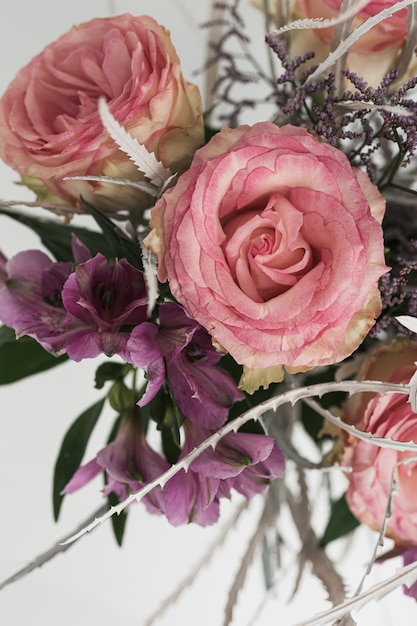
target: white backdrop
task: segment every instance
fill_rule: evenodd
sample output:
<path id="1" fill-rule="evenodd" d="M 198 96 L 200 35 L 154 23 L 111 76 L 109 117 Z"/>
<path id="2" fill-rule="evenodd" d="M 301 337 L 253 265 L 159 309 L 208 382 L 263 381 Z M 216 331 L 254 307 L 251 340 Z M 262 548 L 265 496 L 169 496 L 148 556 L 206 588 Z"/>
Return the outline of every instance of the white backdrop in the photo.
<path id="1" fill-rule="evenodd" d="M 204 529 L 193 526 L 174 529 L 162 518 L 148 515 L 142 505 L 131 508 L 123 548 L 116 547 L 108 522 L 39 570 L 0 592 L 0 622 L 6 626 L 25 626 L 33 624 L 45 626 L 113 626 L 116 622 L 127 626 L 143 626 L 146 618 L 184 575 L 218 533 L 220 527 Z M 93 374 L 97 363 L 86 361 L 80 364 L 67 363 L 53 370 L 0 390 L 0 492 L 1 496 L 0 539 L 0 582 L 72 529 L 101 504 L 100 479 L 65 500 L 59 523 L 53 523 L 51 497 L 53 466 L 64 432 L 80 412 L 101 397 L 102 392 L 93 389 Z M 203 64 L 205 34 L 197 25 L 208 18 L 209 0 L 139 0 L 135 1 L 73 0 L 64 3 L 54 0 L 17 0 L 2 3 L 0 26 L 0 92 L 4 90 L 17 71 L 46 45 L 77 23 L 96 17 L 125 12 L 151 15 L 171 31 L 186 77 L 202 85 L 202 77 L 193 77 L 192 72 Z M 261 504 L 255 500 L 225 543 L 194 584 L 157 624 L 164 626 L 184 625 L 221 626 L 226 595 Z M 324 608 L 326 595 L 319 585 L 307 578 L 295 603 L 287 607 L 294 571 L 284 573 L 278 604 L 271 603 L 255 622 L 256 626 L 290 625 Z M 240 597 L 233 625 L 246 626 L 262 596 L 263 584 L 260 561 L 257 557 L 244 593 Z M 394 599 L 361 612 L 359 624 L 397 624 L 400 607 L 417 615 L 417 607 L 398 592 L 396 610 L 392 608 Z M 0 216 L 0 246 L 7 256 L 39 244 L 33 234 Z M 359 580 L 363 566 L 372 551 L 375 535 L 364 531 L 346 566 L 352 588 Z M 25 190 L 12 184 L 17 175 L 0 163 L 0 197 L 11 199 L 32 198 Z M 87 451 L 86 459 L 91 458 L 103 445 L 114 415 L 109 411 L 100 420 Z M 256 11 L 249 7 L 246 12 L 262 46 L 262 20 Z M 372 579 L 393 573 L 393 568 L 379 566 Z M 401 617 L 402 624 L 415 624 L 415 618 Z M 223 519 L 231 512 L 226 503 Z"/>

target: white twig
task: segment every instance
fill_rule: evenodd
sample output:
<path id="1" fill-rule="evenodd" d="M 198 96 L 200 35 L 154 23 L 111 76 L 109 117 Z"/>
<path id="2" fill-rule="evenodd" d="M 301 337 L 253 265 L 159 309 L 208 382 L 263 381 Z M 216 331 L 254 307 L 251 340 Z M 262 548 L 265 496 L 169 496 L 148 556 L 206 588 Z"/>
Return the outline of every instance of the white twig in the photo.
<path id="1" fill-rule="evenodd" d="M 312 399 L 308 398 L 304 398 L 304 402 L 310 406 L 327 420 L 360 440 L 373 445 L 384 448 L 392 449 L 400 451 L 409 451 L 417 453 L 417 442 L 412 441 L 406 442 L 390 439 L 392 438 L 381 438 L 373 436 L 371 433 L 357 429 L 356 427 L 347 424 Z"/>
<path id="2" fill-rule="evenodd" d="M 140 190 L 155 198 L 159 196 L 159 189 L 154 185 L 145 181 L 135 181 L 127 179 L 114 177 L 100 176 L 87 175 L 85 176 L 68 176 L 63 178 L 63 180 L 80 180 L 98 182 L 107 183 L 126 186 L 132 187 Z"/>
<path id="3" fill-rule="evenodd" d="M 389 519 L 390 519 L 392 510 L 392 501 L 397 489 L 397 478 L 396 474 L 398 466 L 414 463 L 417 461 L 417 456 L 405 458 L 395 463 L 391 473 L 390 488 L 385 514 L 373 553 L 362 579 L 359 584 L 358 587 L 352 597 L 359 595 L 362 590 L 366 577 L 370 574 L 377 557 L 378 548 L 383 546 L 385 533 Z"/>
<path id="4" fill-rule="evenodd" d="M 357 0 L 345 11 L 340 13 L 333 18 L 326 19 L 324 18 L 308 18 L 296 20 L 284 25 L 278 29 L 272 31 L 272 35 L 279 35 L 291 30 L 308 29 L 322 29 L 332 27 L 351 19 L 361 10 L 370 3 L 371 0 Z"/>
<path id="5" fill-rule="evenodd" d="M 390 17 L 398 11 L 414 4 L 417 0 L 401 0 L 381 11 L 374 16 L 369 18 L 355 29 L 352 32 L 345 40 L 340 42 L 339 46 L 333 51 L 329 53 L 327 57 L 307 79 L 306 83 L 314 82 L 340 59 L 358 39 L 376 25 L 382 21 Z"/>
<path id="6" fill-rule="evenodd" d="M 39 568 L 59 554 L 64 552 L 75 544 L 73 543 L 68 543 L 67 539 L 73 536 L 74 531 L 72 531 L 46 551 L 39 555 L 24 567 L 16 572 L 11 576 L 0 583 L 0 590 L 1 590 L 12 583 L 23 578 L 34 570 Z M 96 511 L 80 524 L 78 525 L 77 530 L 84 528 L 90 521 L 103 514 L 107 509 L 107 505 L 103 505 Z"/>
<path id="7" fill-rule="evenodd" d="M 187 472 L 193 460 L 199 456 L 202 452 L 210 447 L 214 449 L 221 438 L 230 432 L 235 432 L 247 422 L 254 419 L 258 420 L 265 412 L 270 410 L 275 411 L 285 403 L 295 404 L 300 399 L 315 396 L 320 396 L 333 391 L 342 391 L 350 394 L 368 391 L 378 393 L 385 393 L 392 392 L 409 394 L 409 385 L 380 382 L 376 381 L 342 381 L 317 384 L 289 390 L 265 401 L 247 411 L 235 419 L 229 422 L 195 448 L 180 461 L 154 480 L 150 482 L 137 492 L 131 494 L 125 500 L 109 509 L 104 515 L 97 518 L 83 529 L 68 540 L 68 542 L 74 541 L 111 517 L 115 514 L 119 514 L 133 502 L 138 502 L 157 486 L 164 487 L 171 478 L 182 470 Z M 347 425 L 337 418 L 331 416 L 337 425 L 342 427 L 353 435 L 377 445 L 400 450 L 417 451 L 417 445 L 413 442 L 399 442 L 392 440 L 380 440 L 376 441 L 368 434 Z"/>
<path id="8" fill-rule="evenodd" d="M 335 622 L 354 610 L 358 610 L 371 601 L 381 599 L 399 586 L 403 584 L 410 586 L 417 580 L 417 561 L 400 569 L 396 574 L 382 582 L 375 585 L 365 592 L 356 597 L 347 599 L 341 604 L 319 614 L 312 618 L 298 623 L 292 626 L 324 626 L 327 624 Z"/>
<path id="9" fill-rule="evenodd" d="M 150 318 L 159 295 L 159 291 L 157 275 L 157 258 L 143 243 L 144 236 L 142 234 L 139 239 L 139 243 L 141 248 L 144 276 L 148 294 L 147 317 Z"/>
<path id="10" fill-rule="evenodd" d="M 224 542 L 230 530 L 234 528 L 243 511 L 248 507 L 249 501 L 245 500 L 240 503 L 233 515 L 221 528 L 215 539 L 196 563 L 186 577 L 182 579 L 173 592 L 166 597 L 155 611 L 145 621 L 144 626 L 152 626 L 157 618 L 161 617 L 165 612 L 169 606 L 176 602 L 185 589 L 191 585 L 201 570 L 208 565 L 215 552 Z"/>

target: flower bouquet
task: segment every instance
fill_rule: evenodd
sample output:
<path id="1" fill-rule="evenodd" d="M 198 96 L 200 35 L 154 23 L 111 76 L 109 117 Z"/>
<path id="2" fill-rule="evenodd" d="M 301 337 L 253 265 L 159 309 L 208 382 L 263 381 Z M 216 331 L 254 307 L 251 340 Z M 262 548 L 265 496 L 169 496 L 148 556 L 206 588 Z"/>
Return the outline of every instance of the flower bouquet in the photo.
<path id="1" fill-rule="evenodd" d="M 213 3 L 211 16 L 202 27 L 208 39 L 208 54 L 201 72 L 209 84 L 204 105 L 198 88 L 185 77 L 169 31 L 152 17 L 127 13 L 85 21 L 51 43 L 18 72 L 0 99 L 0 156 L 34 195 L 30 201 L 1 200 L 0 218 L 30 228 L 40 239 L 39 247 L 8 254 L 5 240 L 0 259 L 0 383 L 6 386 L 43 371 L 45 377 L 70 365 L 95 359 L 94 386 L 102 395 L 64 428 L 53 471 L 53 510 L 57 521 L 64 502 L 101 476 L 101 508 L 47 552 L 2 582 L 3 588 L 58 554 L 109 519 L 118 545 L 123 543 L 126 521 L 137 506 L 177 527 L 217 525 L 226 505 L 232 513 L 226 528 L 231 533 L 250 502 L 259 502 L 260 514 L 243 547 L 243 557 L 227 600 L 224 624 L 231 624 L 240 590 L 260 550 L 267 599 L 289 566 L 296 571 L 293 603 L 298 603 L 297 585 L 307 570 L 321 583 L 330 600 L 317 616 L 305 612 L 302 624 L 355 623 L 357 610 L 403 585 L 412 612 L 417 594 L 417 505 L 414 490 L 417 468 L 417 325 L 415 188 L 417 135 L 416 67 L 417 8 L 413 0 L 387 1 L 354 0 L 230 2 Z M 366 526 L 375 532 L 355 589 L 347 589 L 334 557 L 335 546 L 345 545 Z M 267 25 L 262 59 L 252 51 L 251 29 L 241 15 L 249 9 Z M 142 623 L 153 624 L 197 574 L 200 561 L 174 592 L 165 589 L 156 612 Z M 401 559 L 381 583 L 369 586 L 367 576 L 384 561 L 389 566 Z M 91 436 L 107 411 L 111 416 L 104 439 L 91 451 Z M 261 624 L 262 604 L 249 623 Z M 207 561 L 227 531 L 202 560 Z"/>

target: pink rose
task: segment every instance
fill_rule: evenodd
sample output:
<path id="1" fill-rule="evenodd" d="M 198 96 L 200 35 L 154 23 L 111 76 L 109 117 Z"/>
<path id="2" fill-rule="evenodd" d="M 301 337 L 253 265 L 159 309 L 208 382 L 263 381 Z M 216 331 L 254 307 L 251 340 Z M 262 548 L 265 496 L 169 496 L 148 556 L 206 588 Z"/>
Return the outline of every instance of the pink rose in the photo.
<path id="1" fill-rule="evenodd" d="M 367 380 L 372 380 L 385 382 L 389 381 L 393 373 L 405 365 L 411 365 L 417 361 L 417 343 L 409 340 L 403 337 L 394 340 L 388 345 L 383 344 L 376 349 L 369 355 L 365 356 L 355 377 L 358 381 Z M 355 394 L 349 398 L 344 407 L 344 412 L 343 417 L 344 421 L 355 425 L 360 428 L 363 428 L 365 412 L 368 404 L 376 395 L 370 392 Z"/>
<path id="2" fill-rule="evenodd" d="M 348 475 L 349 485 L 346 497 L 349 507 L 358 520 L 379 532 L 383 522 L 389 497 L 392 472 L 396 463 L 402 459 L 417 455 L 411 452 L 401 452 L 375 446 L 352 437 L 345 450 L 343 465 L 349 466 L 353 469 Z M 406 442 L 413 441 L 417 442 L 417 415 L 412 411 L 407 395 L 390 393 L 382 396 L 377 395 L 367 396 L 367 403 L 358 403 L 364 412 L 358 426 L 376 437 L 383 437 Z M 417 462 L 398 466 L 396 471 L 398 483 L 396 492 L 393 499 L 391 517 L 388 523 L 386 534 L 401 545 L 417 544 Z M 403 342 L 404 352 L 399 351 L 399 343 L 376 353 L 371 365 L 375 374 L 381 371 L 383 380 L 399 383 L 408 383 L 416 370 L 417 344 Z"/>
<path id="3" fill-rule="evenodd" d="M 384 262 L 381 222 L 386 202 L 376 188 L 361 171 L 352 168 L 343 152 L 319 141 L 305 129 L 288 125 L 280 128 L 268 122 L 221 131 L 196 153 L 190 169 L 180 177 L 175 187 L 167 191 L 152 210 L 151 225 L 153 229 L 146 243 L 159 256 L 159 279 L 168 280 L 172 294 L 188 311 L 237 362 L 253 369 L 284 364 L 298 369 L 339 362 L 356 349 L 372 326 L 381 306 L 377 280 L 387 269 Z"/>
<path id="4" fill-rule="evenodd" d="M 391 17 L 379 23 L 353 44 L 347 56 L 346 63 L 347 68 L 362 77 L 371 85 L 376 86 L 388 71 L 399 68 L 399 61 L 408 36 L 407 13 L 406 8 L 397 12 Z M 304 54 L 308 51 L 314 51 L 316 57 L 310 62 L 316 64 L 324 60 L 330 52 L 335 30 L 331 28 L 293 30 L 288 32 L 290 53 L 295 56 Z M 288 21 L 309 18 L 321 18 L 330 19 L 335 17 L 339 14 L 342 4 L 342 0 L 289 0 L 288 6 L 290 15 Z M 397 0 L 372 0 L 362 9 L 358 13 L 352 21 L 351 28 L 356 28 L 368 18 L 395 4 Z M 270 17 L 278 27 L 283 25 L 282 21 L 285 17 L 285 10 L 277 10 L 279 3 L 275 0 L 268 0 L 267 6 Z M 415 75 L 416 64 L 415 55 L 401 63 L 403 78 Z M 252 0 L 252 4 L 259 9 L 264 10 L 264 0 Z"/>
<path id="5" fill-rule="evenodd" d="M 407 9 L 402 9 L 389 18 L 382 21 L 358 39 L 351 47 L 346 60 L 346 67 L 366 80 L 369 84 L 376 86 L 388 71 L 396 68 L 408 34 L 407 21 Z M 321 62 L 330 52 L 335 30 L 333 27 L 324 29 L 294 30 L 290 33 L 291 53 L 295 55 L 303 54 L 310 49 L 317 53 L 313 63 Z M 330 19 L 335 17 L 339 14 L 342 4 L 342 0 L 295 0 L 293 19 L 302 18 L 321 18 Z M 356 28 L 368 18 L 375 15 L 384 9 L 396 4 L 396 0 L 372 0 L 352 20 L 351 29 Z"/>
<path id="6" fill-rule="evenodd" d="M 397 11 L 391 18 L 382 21 L 365 34 L 352 46 L 351 50 L 367 54 L 397 47 L 403 44 L 407 36 L 407 8 Z M 343 0 L 296 0 L 296 9 L 300 11 L 301 15 L 310 18 L 321 18 L 330 19 L 335 17 L 339 14 Z M 373 0 L 358 12 L 352 22 L 352 29 L 357 27 L 370 17 L 374 16 L 381 11 L 396 4 L 397 0 Z M 323 41 L 330 43 L 334 36 L 334 28 L 316 29 L 315 34 Z"/>
<path id="7" fill-rule="evenodd" d="M 149 197 L 126 186 L 70 181 L 62 181 L 63 177 L 73 175 L 105 175 L 137 180 L 143 178 L 137 168 L 108 135 L 104 129 L 97 111 L 97 99 L 104 95 L 112 113 L 125 129 L 174 172 L 181 171 L 189 165 L 195 149 L 203 143 L 203 127 L 200 95 L 196 86 L 186 83 L 181 73 L 178 57 L 170 39 L 169 32 L 148 16 L 136 17 L 126 14 L 111 18 L 95 19 L 74 28 L 47 47 L 17 74 L 0 101 L 0 157 L 23 176 L 40 179 L 48 190 L 66 202 L 78 203 L 80 194 L 95 206 L 102 209 L 134 209 L 152 204 Z"/>

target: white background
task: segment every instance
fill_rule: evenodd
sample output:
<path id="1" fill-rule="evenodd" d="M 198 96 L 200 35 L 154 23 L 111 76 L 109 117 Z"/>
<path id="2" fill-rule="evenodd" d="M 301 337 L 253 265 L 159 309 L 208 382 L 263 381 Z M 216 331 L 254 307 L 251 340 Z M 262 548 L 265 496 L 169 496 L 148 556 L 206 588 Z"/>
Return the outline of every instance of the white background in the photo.
<path id="1" fill-rule="evenodd" d="M 92 626 L 117 624 L 143 626 L 146 619 L 191 567 L 220 530 L 220 526 L 206 529 L 193 526 L 174 529 L 162 518 L 149 515 L 141 505 L 131 508 L 123 548 L 116 547 L 108 522 L 39 570 L 0 592 L 0 623 L 6 626 Z M 103 392 L 93 389 L 93 376 L 97 363 L 86 361 L 80 364 L 66 363 L 49 372 L 0 390 L 0 581 L 13 573 L 72 529 L 101 504 L 99 479 L 78 493 L 66 498 L 58 525 L 53 522 L 51 498 L 53 465 L 64 433 L 77 415 L 100 398 Z M 209 16 L 209 0 L 147 0 L 106 2 L 98 0 L 17 0 L 2 3 L 0 26 L 0 92 L 4 90 L 17 71 L 46 45 L 77 23 L 96 17 L 129 11 L 134 14 L 150 14 L 171 31 L 186 77 L 203 86 L 203 78 L 192 76 L 193 71 L 202 66 L 205 56 L 205 33 L 197 26 Z M 220 626 L 227 593 L 260 510 L 261 502 L 255 500 L 249 512 L 243 514 L 239 523 L 194 584 L 157 623 L 161 626 Z M 327 607 L 326 594 L 307 572 L 301 591 L 291 605 L 287 606 L 295 573 L 294 569 L 284 573 L 276 601 L 270 603 L 254 624 L 258 626 L 278 625 L 289 626 Z M 400 618 L 404 625 L 417 623 L 417 606 L 398 592 L 379 605 L 373 605 L 360 614 L 359 624 L 397 624 L 400 611 L 408 612 Z M 241 595 L 233 622 L 234 626 L 247 626 L 264 593 L 259 555 L 250 571 L 249 583 Z M 353 546 L 342 570 L 348 575 L 350 591 L 354 588 L 372 551 L 375 535 L 365 530 Z M 0 216 L 0 247 L 7 256 L 39 244 L 31 233 Z M 0 197 L 11 199 L 32 198 L 25 190 L 12 184 L 17 175 L 0 163 Z M 112 411 L 107 411 L 101 419 L 88 448 L 86 461 L 103 446 L 113 419 Z M 262 16 L 247 7 L 248 20 L 262 47 Z M 375 581 L 394 572 L 394 566 L 377 566 L 371 580 Z M 232 509 L 226 504 L 223 518 L 227 519 Z"/>

